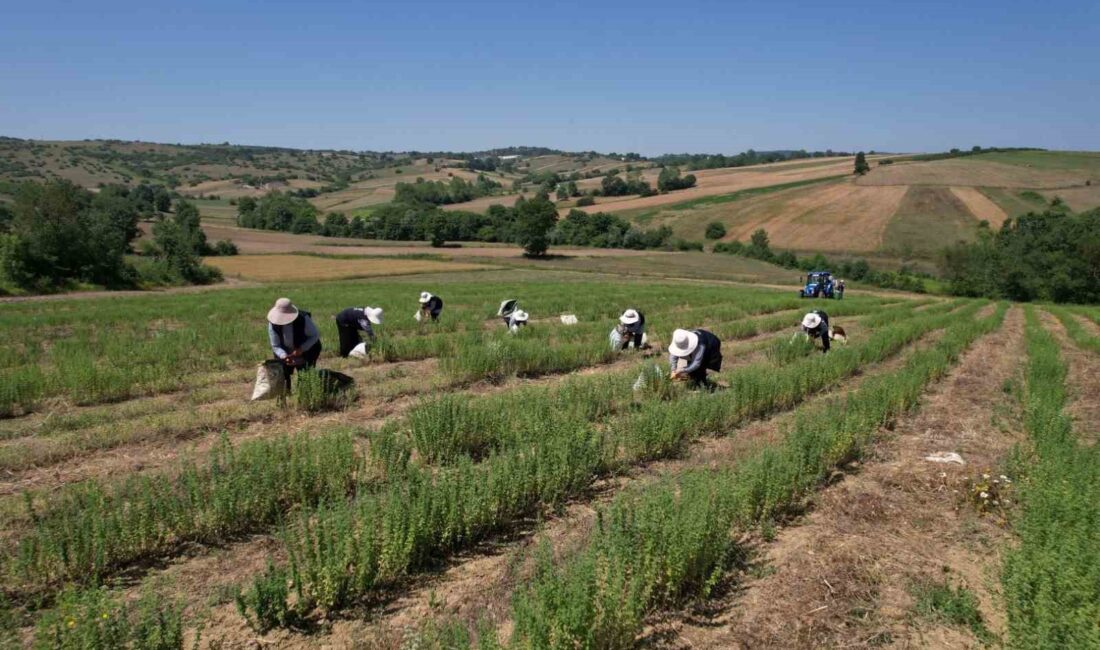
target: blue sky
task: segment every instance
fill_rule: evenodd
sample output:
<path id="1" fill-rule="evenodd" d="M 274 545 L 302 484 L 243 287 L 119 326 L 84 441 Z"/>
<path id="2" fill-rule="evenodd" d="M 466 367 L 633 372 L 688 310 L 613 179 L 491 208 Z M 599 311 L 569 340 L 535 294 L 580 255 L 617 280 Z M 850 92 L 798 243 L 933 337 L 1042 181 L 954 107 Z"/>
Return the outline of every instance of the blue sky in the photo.
<path id="1" fill-rule="evenodd" d="M 933 151 L 974 145 L 1100 150 L 1100 2 L 719 2 L 485 2 L 238 2 L 12 2 L 0 3 L 0 135 L 54 139 L 107 138 L 384 150 L 471 150 L 522 144 L 577 150 L 659 153 L 791 148 L 852 150 Z"/>

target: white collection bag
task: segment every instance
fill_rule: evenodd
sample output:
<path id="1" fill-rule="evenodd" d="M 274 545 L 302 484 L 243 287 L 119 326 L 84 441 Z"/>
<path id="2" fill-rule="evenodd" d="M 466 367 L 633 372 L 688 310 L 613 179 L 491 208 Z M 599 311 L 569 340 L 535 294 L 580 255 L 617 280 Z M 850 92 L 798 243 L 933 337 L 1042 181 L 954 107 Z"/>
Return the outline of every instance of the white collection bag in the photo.
<path id="1" fill-rule="evenodd" d="M 361 342 L 352 349 L 349 353 L 349 357 L 361 359 L 367 358 L 368 354 L 368 348 L 366 342 Z"/>
<path id="2" fill-rule="evenodd" d="M 414 315 L 415 320 L 419 322 L 422 320 L 422 312 L 421 310 L 417 310 Z"/>
<path id="3" fill-rule="evenodd" d="M 283 395 L 286 389 L 284 368 L 280 362 L 274 361 L 267 361 L 259 364 L 251 400 L 254 401 L 273 398 Z"/>
<path id="4" fill-rule="evenodd" d="M 561 322 L 566 325 L 574 325 L 578 323 L 577 315 L 569 314 L 565 314 L 560 316 Z"/>

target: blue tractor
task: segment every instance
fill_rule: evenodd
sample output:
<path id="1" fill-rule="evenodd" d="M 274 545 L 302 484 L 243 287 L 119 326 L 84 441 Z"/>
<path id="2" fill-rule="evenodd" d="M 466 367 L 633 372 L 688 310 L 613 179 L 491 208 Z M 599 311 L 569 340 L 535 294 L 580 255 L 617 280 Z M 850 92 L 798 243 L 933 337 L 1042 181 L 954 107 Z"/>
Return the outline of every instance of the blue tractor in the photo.
<path id="1" fill-rule="evenodd" d="M 807 298 L 816 298 L 820 297 L 831 298 L 835 298 L 835 283 L 830 271 L 812 271 L 807 274 L 805 287 L 799 290 L 800 297 Z"/>

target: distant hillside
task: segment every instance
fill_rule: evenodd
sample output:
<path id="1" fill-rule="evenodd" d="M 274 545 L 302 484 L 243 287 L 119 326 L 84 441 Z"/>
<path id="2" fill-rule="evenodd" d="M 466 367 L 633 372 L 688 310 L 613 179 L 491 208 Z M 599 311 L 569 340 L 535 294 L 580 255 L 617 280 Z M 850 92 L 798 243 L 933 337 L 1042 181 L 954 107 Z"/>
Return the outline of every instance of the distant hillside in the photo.
<path id="1" fill-rule="evenodd" d="M 608 202 L 589 209 L 616 212 L 648 226 L 669 225 L 679 237 L 701 240 L 708 223 L 718 221 L 726 226 L 726 240 L 747 241 L 755 229 L 767 229 L 774 247 L 784 249 L 930 259 L 947 244 L 975 239 L 981 220 L 997 228 L 1007 218 L 1043 209 L 1050 201 L 1061 200 L 1076 212 L 1100 206 L 1100 152 L 1010 151 L 924 161 L 911 161 L 887 157 L 870 157 L 872 170 L 862 178 L 851 175 L 851 163 L 803 169 L 800 178 L 791 171 L 779 176 L 780 166 L 762 166 L 751 176 L 737 176 L 734 170 L 709 170 L 727 179 L 708 190 L 701 174 L 698 196 L 675 200 L 677 193 L 650 198 L 664 203 L 651 207 L 640 205 L 644 200 Z"/>

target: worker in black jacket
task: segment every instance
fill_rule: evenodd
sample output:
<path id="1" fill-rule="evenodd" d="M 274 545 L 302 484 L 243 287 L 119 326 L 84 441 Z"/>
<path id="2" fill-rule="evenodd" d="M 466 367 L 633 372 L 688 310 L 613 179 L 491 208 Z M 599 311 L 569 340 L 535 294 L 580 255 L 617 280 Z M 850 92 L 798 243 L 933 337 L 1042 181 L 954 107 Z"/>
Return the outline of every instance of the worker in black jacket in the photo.
<path id="1" fill-rule="evenodd" d="M 339 335 L 340 353 L 341 357 L 348 357 L 357 346 L 363 343 L 360 332 L 365 333 L 372 344 L 376 340 L 372 325 L 378 325 L 382 323 L 383 308 L 365 307 L 349 307 L 336 314 L 335 319 Z"/>
<path id="2" fill-rule="evenodd" d="M 269 340 L 274 356 L 283 363 L 288 390 L 291 376 L 296 369 L 314 367 L 322 349 L 319 333 L 308 311 L 300 310 L 287 298 L 279 298 L 267 314 Z"/>
<path id="3" fill-rule="evenodd" d="M 830 349 L 829 318 L 825 312 L 820 310 L 815 310 L 806 314 L 801 322 L 802 330 L 812 339 L 819 339 L 822 341 L 823 353 L 827 353 Z"/>
<path id="4" fill-rule="evenodd" d="M 443 303 L 442 299 L 426 291 L 421 292 L 419 300 L 421 313 L 421 319 L 428 316 L 433 321 L 437 320 L 443 308 Z"/>
<path id="5" fill-rule="evenodd" d="M 720 340 L 713 333 L 702 329 L 692 330 L 676 329 L 673 334 L 669 348 L 670 374 L 673 379 L 689 379 L 695 386 L 708 386 L 707 370 L 721 371 L 722 359 Z"/>

